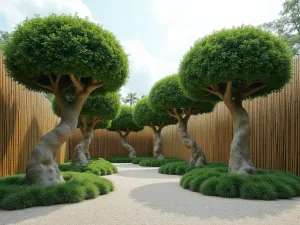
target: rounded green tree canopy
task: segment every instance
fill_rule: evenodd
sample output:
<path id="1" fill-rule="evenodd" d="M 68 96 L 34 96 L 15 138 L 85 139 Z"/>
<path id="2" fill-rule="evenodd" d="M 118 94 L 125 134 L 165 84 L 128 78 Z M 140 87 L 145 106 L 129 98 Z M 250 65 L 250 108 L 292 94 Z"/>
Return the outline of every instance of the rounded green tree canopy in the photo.
<path id="1" fill-rule="evenodd" d="M 137 132 L 143 130 L 143 127 L 138 126 L 134 121 L 133 118 L 133 107 L 127 106 L 121 106 L 121 110 L 119 116 L 115 119 L 112 122 L 111 127 L 107 130 L 114 131 L 123 131 L 125 132 L 129 130 L 129 131 L 133 131 Z"/>
<path id="2" fill-rule="evenodd" d="M 128 58 L 123 49 L 113 34 L 87 19 L 80 18 L 76 15 L 59 15 L 51 14 L 50 16 L 44 17 L 37 16 L 31 19 L 27 19 L 22 23 L 18 25 L 12 33 L 10 38 L 4 47 L 5 59 L 5 63 L 11 77 L 31 90 L 49 92 L 49 90 L 41 87 L 37 84 L 50 85 L 50 81 L 48 75 L 62 76 L 60 83 L 60 88 L 66 94 L 73 94 L 74 89 L 71 81 L 69 75 L 74 74 L 77 78 L 81 78 L 81 82 L 83 86 L 87 85 L 92 79 L 99 81 L 105 84 L 93 92 L 93 94 L 102 93 L 105 91 L 116 91 L 126 82 L 128 75 L 129 67 Z"/>
<path id="3" fill-rule="evenodd" d="M 274 91 L 280 90 L 289 80 L 291 76 L 292 56 L 287 44 L 279 37 L 275 36 L 271 33 L 252 26 L 243 26 L 238 28 L 228 29 L 224 29 L 207 36 L 195 42 L 194 46 L 186 53 L 180 65 L 180 82 L 185 93 L 190 97 L 194 99 L 219 99 L 207 91 L 207 89 L 214 89 L 224 93 L 226 88 L 226 83 L 232 81 L 232 95 L 243 92 L 247 93 L 246 98 L 252 98 L 260 96 L 264 96 Z"/>
<path id="4" fill-rule="evenodd" d="M 151 109 L 149 104 L 148 97 L 143 97 L 145 98 L 140 99 L 136 104 L 133 111 L 133 116 L 135 123 L 141 126 L 150 126 L 151 123 L 154 126 L 164 126 L 172 124 L 176 124 L 178 122 L 176 118 L 173 117 L 166 113 L 165 115 L 160 115 L 156 113 Z"/>
<path id="5" fill-rule="evenodd" d="M 111 120 L 115 118 L 119 115 L 120 111 L 120 98 L 117 92 L 107 92 L 107 93 L 100 95 L 92 97 L 89 97 L 85 102 L 82 108 L 80 115 L 89 116 L 96 116 L 102 118 L 102 120 Z M 54 98 L 52 103 L 52 107 L 53 111 L 57 116 L 61 116 L 60 108 L 57 102 L 56 98 Z M 66 99 L 70 100 L 73 100 L 71 96 Z"/>
<path id="6" fill-rule="evenodd" d="M 149 102 L 150 106 L 156 113 L 163 114 L 167 113 L 173 110 L 174 108 L 179 109 L 191 109 L 193 115 L 211 112 L 214 109 L 215 103 L 206 102 L 202 101 L 194 101 L 189 98 L 185 96 L 179 84 L 179 77 L 177 74 L 173 74 L 162 79 L 155 83 L 150 92 L 149 97 Z"/>
<path id="7" fill-rule="evenodd" d="M 106 129 L 110 127 L 112 122 L 112 120 L 103 120 L 99 121 L 94 127 L 94 131 L 96 129 Z M 90 124 L 91 124 L 92 120 L 92 116 L 86 116 L 87 123 Z M 78 124 L 77 127 L 79 128 L 83 128 L 84 126 L 81 120 L 78 120 Z"/>

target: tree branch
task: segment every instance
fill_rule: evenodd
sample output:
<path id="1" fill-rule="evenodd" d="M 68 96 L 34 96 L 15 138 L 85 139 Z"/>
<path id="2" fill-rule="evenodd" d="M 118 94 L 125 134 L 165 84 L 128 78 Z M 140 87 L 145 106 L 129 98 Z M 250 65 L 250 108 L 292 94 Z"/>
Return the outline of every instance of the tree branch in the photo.
<path id="1" fill-rule="evenodd" d="M 96 89 L 99 88 L 104 85 L 104 83 L 100 81 L 95 80 L 91 80 L 91 82 L 85 87 L 85 91 L 89 93 L 90 93 Z"/>
<path id="2" fill-rule="evenodd" d="M 210 93 L 216 95 L 221 99 L 223 100 L 224 98 L 223 94 L 219 91 L 218 90 L 205 88 L 204 90 L 205 90 Z"/>
<path id="3" fill-rule="evenodd" d="M 241 94 L 242 98 L 242 100 L 246 98 L 248 96 L 265 88 L 267 85 L 261 85 L 261 86 L 254 88 L 244 92 Z"/>
<path id="4" fill-rule="evenodd" d="M 224 96 L 225 99 L 230 99 L 231 98 L 232 90 L 232 81 L 228 81 L 230 82 L 227 82 L 226 89 Z"/>
<path id="5" fill-rule="evenodd" d="M 171 110 L 172 111 L 168 111 L 168 114 L 173 117 L 177 119 L 177 118 L 173 111 Z"/>
<path id="6" fill-rule="evenodd" d="M 84 129 L 85 130 L 86 130 L 88 125 L 87 122 L 86 117 L 83 115 L 81 115 L 80 118 L 82 122 Z"/>
<path id="7" fill-rule="evenodd" d="M 76 95 L 80 94 L 79 93 L 84 91 L 84 90 L 81 84 L 80 79 L 81 78 L 76 78 L 74 74 L 70 74 L 70 78 L 74 86 L 76 91 Z"/>

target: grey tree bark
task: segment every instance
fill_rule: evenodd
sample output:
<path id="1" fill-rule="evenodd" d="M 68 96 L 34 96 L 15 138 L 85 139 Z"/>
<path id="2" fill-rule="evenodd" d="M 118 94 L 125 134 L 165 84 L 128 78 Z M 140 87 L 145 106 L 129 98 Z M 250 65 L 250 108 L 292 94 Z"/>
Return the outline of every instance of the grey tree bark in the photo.
<path id="1" fill-rule="evenodd" d="M 206 159 L 205 153 L 204 152 L 197 144 L 194 139 L 191 138 L 187 130 L 187 124 L 189 117 L 189 116 L 185 118 L 179 117 L 178 118 L 179 135 L 180 139 L 185 146 L 186 147 L 188 148 L 190 152 L 190 156 L 189 165 L 192 166 L 202 166 L 207 164 Z"/>
<path id="2" fill-rule="evenodd" d="M 135 158 L 136 156 L 136 152 L 134 148 L 130 145 L 127 142 L 127 136 L 128 136 L 130 132 L 125 132 L 127 133 L 123 135 L 119 130 L 118 132 L 120 135 L 121 139 L 121 143 L 123 147 L 129 151 L 129 153 L 128 157 L 131 158 Z"/>
<path id="3" fill-rule="evenodd" d="M 74 103 L 67 102 L 60 93 L 59 86 L 60 77 L 48 76 L 51 83 L 50 85 L 37 84 L 42 87 L 51 90 L 56 97 L 59 105 L 61 108 L 61 120 L 57 127 L 42 137 L 41 141 L 34 148 L 26 168 L 25 184 L 42 185 L 54 185 L 65 182 L 59 170 L 55 157 L 60 150 L 62 144 L 68 140 L 77 126 L 79 114 L 85 101 L 91 92 L 97 88 L 102 86 L 104 84 L 97 81 L 91 81 L 84 89 L 81 85 L 80 80 L 73 75 L 69 75 L 75 87 L 76 93 L 76 97 Z"/>
<path id="4" fill-rule="evenodd" d="M 243 108 L 241 103 L 234 107 L 232 114 L 233 121 L 234 125 L 234 136 L 231 145 L 229 164 L 229 173 L 246 173 L 255 174 L 256 170 L 252 163 L 250 159 L 250 123 L 248 114 L 244 108 Z"/>
<path id="5" fill-rule="evenodd" d="M 204 89 L 207 91 L 218 96 L 221 100 L 222 99 L 232 116 L 234 127 L 234 136 L 231 144 L 229 164 L 229 168 L 228 172 L 233 173 L 243 173 L 256 174 L 257 172 L 255 168 L 250 159 L 250 123 L 248 114 L 242 105 L 243 100 L 248 96 L 259 91 L 260 91 L 267 86 L 259 81 L 254 81 L 244 85 L 240 87 L 236 87 L 236 90 L 234 96 L 232 96 L 232 81 L 228 81 L 226 85 L 226 89 L 224 95 L 220 90 L 219 85 L 211 86 L 211 89 Z"/>
<path id="6" fill-rule="evenodd" d="M 161 131 L 164 125 L 158 126 L 158 128 L 151 123 L 149 125 L 151 128 L 153 132 L 154 136 L 154 143 L 153 152 L 154 158 L 161 160 L 165 158 L 164 157 L 162 154 L 162 147 L 161 149 L 162 144 Z"/>
<path id="7" fill-rule="evenodd" d="M 88 164 L 88 159 L 90 159 L 86 156 L 89 155 L 89 146 L 93 138 L 94 134 L 94 127 L 91 123 L 84 128 L 84 138 L 76 147 L 73 153 L 72 162 L 72 164 L 77 165 L 87 166 Z"/>

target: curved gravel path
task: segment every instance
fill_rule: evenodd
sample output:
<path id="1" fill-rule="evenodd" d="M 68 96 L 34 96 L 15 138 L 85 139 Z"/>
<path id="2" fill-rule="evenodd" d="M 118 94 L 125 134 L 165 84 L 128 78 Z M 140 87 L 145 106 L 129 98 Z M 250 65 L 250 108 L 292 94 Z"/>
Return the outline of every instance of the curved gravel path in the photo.
<path id="1" fill-rule="evenodd" d="M 227 225 L 240 224 L 247 225 L 266 224 L 277 225 L 300 225 L 300 199 L 273 201 L 249 201 L 238 199 L 229 199 L 205 196 L 182 189 L 179 185 L 179 176 L 172 176 L 162 175 L 157 173 L 157 168 L 145 168 L 130 164 L 114 164 L 119 168 L 119 173 L 114 175 L 108 176 L 114 183 L 116 187 L 115 191 L 107 195 L 91 200 L 75 204 L 44 207 L 39 207 L 16 211 L 0 211 L 0 225 L 6 225 L 10 224 L 29 225 L 80 225 L 84 224 L 89 225 L 95 224 L 108 225 L 182 225 L 187 224 L 216 225 L 214 224 Z"/>

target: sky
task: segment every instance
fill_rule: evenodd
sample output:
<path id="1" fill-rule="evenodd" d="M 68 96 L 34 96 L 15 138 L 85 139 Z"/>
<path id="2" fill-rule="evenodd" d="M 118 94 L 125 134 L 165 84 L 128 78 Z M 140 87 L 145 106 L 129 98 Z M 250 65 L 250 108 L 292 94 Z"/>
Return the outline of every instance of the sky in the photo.
<path id="1" fill-rule="evenodd" d="M 214 31 L 224 28 L 228 28 L 245 24 L 258 25 L 278 18 L 283 5 L 284 0 L 0 0 L 0 30 L 13 31 L 15 25 L 23 21 L 26 17 L 30 18 L 37 14 L 42 16 L 46 16 L 53 12 L 58 14 L 63 13 L 72 14 L 77 13 L 82 17 L 88 17 L 93 21 L 101 25 L 115 34 L 129 56 L 130 66 L 130 79 L 121 90 L 123 96 L 130 92 L 135 92 L 138 96 L 147 95 L 155 82 L 164 77 L 176 73 L 183 55 L 186 53 L 196 40 Z"/>

